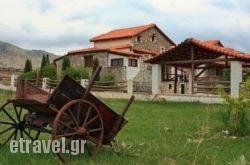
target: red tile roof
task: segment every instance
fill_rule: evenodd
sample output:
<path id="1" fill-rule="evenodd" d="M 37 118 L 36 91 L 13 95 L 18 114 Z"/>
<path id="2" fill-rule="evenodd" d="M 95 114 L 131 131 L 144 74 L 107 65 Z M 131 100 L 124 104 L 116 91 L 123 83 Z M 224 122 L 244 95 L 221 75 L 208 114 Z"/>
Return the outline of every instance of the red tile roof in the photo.
<path id="1" fill-rule="evenodd" d="M 155 26 L 157 25 L 153 24 L 149 24 L 147 25 L 139 26 L 135 27 L 125 28 L 113 30 L 109 32 L 102 34 L 92 38 L 93 39 L 90 39 L 91 42 L 95 41 L 111 39 L 120 38 L 126 38 L 135 36 L 140 33 L 146 30 Z"/>
<path id="2" fill-rule="evenodd" d="M 151 28 L 155 27 L 171 44 L 175 45 L 175 43 L 160 30 L 156 25 L 156 24 L 151 23 L 151 24 L 141 26 L 126 28 L 119 29 L 113 30 L 109 32 L 99 35 L 90 39 L 91 42 L 95 42 L 98 41 L 114 39 L 127 38 L 135 36 Z"/>
<path id="3" fill-rule="evenodd" d="M 155 63 L 159 62 L 163 60 L 167 61 L 171 61 L 190 60 L 190 47 L 192 46 L 196 46 L 195 49 L 196 50 L 198 49 L 200 53 L 199 56 L 197 52 L 196 57 L 198 59 L 208 59 L 217 58 L 221 56 L 221 55 L 225 55 L 236 58 L 240 60 L 250 60 L 250 54 L 241 52 L 237 50 L 231 48 L 223 47 L 219 40 L 209 41 L 201 41 L 197 39 L 193 38 L 189 38 L 177 45 L 169 49 L 165 52 L 149 59 L 145 60 L 145 62 L 151 63 Z"/>
<path id="4" fill-rule="evenodd" d="M 134 48 L 133 51 L 136 53 L 149 54 L 153 56 L 156 56 L 160 54 L 157 52 L 147 50 L 139 49 Z"/>
<path id="5" fill-rule="evenodd" d="M 137 58 L 142 56 L 140 55 L 142 54 L 129 52 L 122 51 L 118 49 L 112 48 L 113 47 L 109 48 L 99 48 L 91 47 L 93 48 L 89 48 L 76 50 L 69 51 L 66 55 L 58 57 L 59 58 L 54 59 L 54 63 L 55 62 L 65 57 L 66 56 L 76 55 L 81 54 L 87 53 L 98 52 L 107 52 L 117 54 L 122 56 L 135 57 Z"/>
<path id="6" fill-rule="evenodd" d="M 206 40 L 208 41 L 203 41 L 203 43 L 208 44 L 214 46 L 219 46 L 223 47 L 222 42 L 221 44 L 220 40 Z"/>

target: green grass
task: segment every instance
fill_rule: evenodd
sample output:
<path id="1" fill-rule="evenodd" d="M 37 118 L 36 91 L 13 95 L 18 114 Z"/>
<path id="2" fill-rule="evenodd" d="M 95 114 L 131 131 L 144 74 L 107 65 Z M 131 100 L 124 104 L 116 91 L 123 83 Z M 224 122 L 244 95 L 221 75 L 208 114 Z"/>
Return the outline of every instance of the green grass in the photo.
<path id="1" fill-rule="evenodd" d="M 129 122 L 119 133 L 116 138 L 117 142 L 117 152 L 114 152 L 112 148 L 108 146 L 103 146 L 96 157 L 91 157 L 86 153 L 79 156 L 72 156 L 71 160 L 68 164 L 76 165 L 80 164 L 97 165 L 109 165 L 113 164 L 128 165 L 132 164 L 141 165 L 150 165 L 154 164 L 159 165 L 189 165 L 193 164 L 202 165 L 217 165 L 234 164 L 243 154 L 246 159 L 250 161 L 250 137 L 230 137 L 222 135 L 223 124 L 221 119 L 224 109 L 223 105 L 213 104 L 190 103 L 158 102 L 151 102 L 135 101 L 127 113 L 126 118 Z M 59 160 L 56 155 L 52 153 L 48 154 L 23 154 L 19 153 L 13 154 L 9 152 L 9 145 L 0 149 L 0 164 L 35 164 L 39 165 L 54 164 L 60 164 Z M 126 100 L 104 100 L 111 108 L 120 112 L 126 103 Z M 2 97 L 6 98 L 13 96 L 13 93 L 4 93 L 1 91 L 1 101 L 5 101 Z M 52 137 L 48 134 L 44 134 L 40 139 L 49 139 Z"/>

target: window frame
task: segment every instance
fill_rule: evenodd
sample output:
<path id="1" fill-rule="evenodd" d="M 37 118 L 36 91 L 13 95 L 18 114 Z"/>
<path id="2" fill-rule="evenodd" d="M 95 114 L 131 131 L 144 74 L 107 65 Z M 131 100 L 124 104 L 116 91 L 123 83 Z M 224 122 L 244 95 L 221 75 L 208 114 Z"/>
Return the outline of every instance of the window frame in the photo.
<path id="1" fill-rule="evenodd" d="M 110 60 L 110 66 L 113 67 L 120 67 L 124 66 L 124 59 L 122 58 L 114 58 Z"/>
<path id="2" fill-rule="evenodd" d="M 138 59 L 129 58 L 128 61 L 128 66 L 133 67 L 137 67 L 138 65 Z"/>

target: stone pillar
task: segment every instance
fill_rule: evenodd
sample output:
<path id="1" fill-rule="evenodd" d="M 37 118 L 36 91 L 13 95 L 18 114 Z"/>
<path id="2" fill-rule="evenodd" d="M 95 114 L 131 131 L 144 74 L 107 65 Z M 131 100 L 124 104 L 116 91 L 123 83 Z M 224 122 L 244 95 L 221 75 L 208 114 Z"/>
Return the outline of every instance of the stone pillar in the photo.
<path id="1" fill-rule="evenodd" d="M 153 64 L 152 67 L 152 94 L 159 94 L 160 92 L 161 76 L 161 65 L 157 64 Z"/>
<path id="2" fill-rule="evenodd" d="M 88 79 L 81 79 L 81 83 L 80 81 L 81 85 L 82 86 L 85 88 L 86 88 L 88 83 Z"/>
<path id="3" fill-rule="evenodd" d="M 188 75 L 188 94 L 191 95 L 193 94 L 193 76 L 194 78 L 193 74 L 194 74 L 192 70 L 193 69 L 190 69 Z"/>
<path id="4" fill-rule="evenodd" d="M 230 88 L 231 96 L 234 97 L 238 97 L 240 92 L 240 84 L 242 81 L 242 63 L 239 61 L 231 61 L 230 66 L 231 75 L 230 76 Z"/>
<path id="5" fill-rule="evenodd" d="M 47 85 L 48 78 L 43 78 L 42 81 L 42 88 L 44 91 L 45 89 L 46 91 Z"/>
<path id="6" fill-rule="evenodd" d="M 127 94 L 130 96 L 132 96 L 133 92 L 133 80 L 128 80 L 127 83 Z"/>
<path id="7" fill-rule="evenodd" d="M 17 76 L 13 74 L 11 76 L 11 89 L 14 90 L 16 89 L 16 83 L 17 79 L 16 81 L 17 77 Z"/>

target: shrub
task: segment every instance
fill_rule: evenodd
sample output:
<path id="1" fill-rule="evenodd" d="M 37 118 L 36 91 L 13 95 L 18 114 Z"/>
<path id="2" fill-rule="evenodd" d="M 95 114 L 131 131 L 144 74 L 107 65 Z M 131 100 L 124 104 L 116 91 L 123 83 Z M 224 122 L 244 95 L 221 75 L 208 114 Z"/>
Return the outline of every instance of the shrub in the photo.
<path id="1" fill-rule="evenodd" d="M 82 67 L 68 67 L 63 73 L 63 77 L 66 73 L 67 74 L 73 78 L 73 79 L 78 80 L 83 79 L 87 79 L 89 78 L 89 74 L 86 68 Z"/>
<path id="2" fill-rule="evenodd" d="M 110 72 L 108 73 L 107 73 L 102 76 L 101 75 L 100 83 L 98 84 L 103 85 L 111 86 L 115 84 L 114 80 L 115 82 L 115 75 Z"/>
<path id="3" fill-rule="evenodd" d="M 30 72 L 26 72 L 19 75 L 19 78 L 23 79 L 27 79 L 31 80 L 32 79 L 36 79 L 37 73 L 37 71 L 28 71 Z"/>
<path id="4" fill-rule="evenodd" d="M 250 97 L 250 90 L 249 92 L 250 86 L 250 79 L 248 79 L 244 84 L 240 93 L 239 97 L 232 97 L 224 91 L 224 90 L 223 86 L 218 86 L 217 89 L 218 94 L 223 98 L 225 103 L 227 106 L 227 111 L 224 115 L 223 117 L 223 121 L 225 125 L 227 130 L 228 130 L 230 135 L 241 136 L 243 136 L 249 133 L 248 119 L 247 118 L 246 112 L 248 109 L 250 101 L 249 99 Z"/>
<path id="5" fill-rule="evenodd" d="M 56 72 L 56 66 L 53 64 L 48 64 L 45 66 L 43 66 L 42 70 L 41 74 L 42 72 L 42 77 L 51 78 L 49 79 L 56 80 L 57 79 Z"/>

